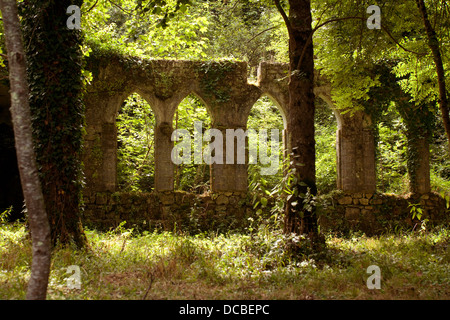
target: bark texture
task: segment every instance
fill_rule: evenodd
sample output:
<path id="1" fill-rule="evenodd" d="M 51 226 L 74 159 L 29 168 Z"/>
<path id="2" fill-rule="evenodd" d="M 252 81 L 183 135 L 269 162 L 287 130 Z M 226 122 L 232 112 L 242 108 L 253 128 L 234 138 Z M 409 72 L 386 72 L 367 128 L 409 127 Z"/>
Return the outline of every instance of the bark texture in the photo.
<path id="1" fill-rule="evenodd" d="M 11 112 L 14 129 L 15 141 L 20 177 L 27 210 L 32 239 L 32 260 L 31 275 L 28 286 L 27 299 L 36 300 L 46 299 L 51 256 L 50 230 L 42 190 L 39 180 L 33 143 L 31 121 L 28 97 L 28 87 L 26 71 L 26 60 L 23 49 L 22 38 L 16 0 L 0 0 L 0 8 L 2 12 L 8 58 L 11 99 Z"/>
<path id="2" fill-rule="evenodd" d="M 52 244 L 74 244 L 79 247 L 85 246 L 87 242 L 81 223 L 82 206 L 81 197 L 83 178 L 81 155 L 83 137 L 84 109 L 82 98 L 82 55 L 80 47 L 82 43 L 81 30 L 69 29 L 66 22 L 69 17 L 65 10 L 71 5 L 82 6 L 82 0 L 24 0 L 21 4 L 22 27 L 26 46 L 28 79 L 30 91 L 30 109 L 32 117 L 33 131 L 39 174 L 49 219 Z"/>
<path id="3" fill-rule="evenodd" d="M 285 232 L 307 236 L 314 244 L 318 238 L 317 220 L 314 205 L 310 206 L 307 202 L 310 197 L 316 195 L 315 161 L 314 114 L 315 114 L 314 77 L 313 44 L 309 39 L 313 31 L 311 26 L 312 22 L 310 0 L 289 0 L 289 15 L 284 14 L 278 0 L 275 2 L 284 19 L 288 29 L 289 37 L 290 74 L 289 89 L 289 118 L 287 122 L 288 146 L 291 156 L 291 169 L 295 175 L 294 184 L 290 187 L 296 191 L 296 196 L 291 197 L 286 205 L 285 224 Z"/>

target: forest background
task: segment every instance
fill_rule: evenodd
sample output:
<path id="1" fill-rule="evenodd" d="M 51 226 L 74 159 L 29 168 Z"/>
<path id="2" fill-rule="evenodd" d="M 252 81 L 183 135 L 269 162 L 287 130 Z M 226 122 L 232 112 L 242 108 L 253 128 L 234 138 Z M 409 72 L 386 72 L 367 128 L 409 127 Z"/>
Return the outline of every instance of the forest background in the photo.
<path id="1" fill-rule="evenodd" d="M 438 108 L 439 92 L 434 63 L 428 47 L 427 38 L 416 3 L 412 0 L 371 2 L 362 1 L 316 1 L 312 2 L 313 27 L 330 21 L 315 31 L 313 39 L 316 69 L 332 83 L 334 101 L 337 108 L 348 111 L 364 110 L 372 116 L 377 146 L 377 190 L 381 192 L 402 194 L 408 192 L 408 158 L 415 156 L 408 148 L 407 125 L 397 102 L 387 88 L 399 87 L 409 99 L 412 113 L 420 118 L 422 109 L 433 116 L 426 118 L 424 125 L 432 131 L 430 138 L 432 190 L 445 193 L 450 190 L 450 166 L 448 154 L 448 143 Z M 189 59 L 209 61 L 229 59 L 248 62 L 248 79 L 256 80 L 258 62 L 265 61 L 289 63 L 288 33 L 277 8 L 270 1 L 174 1 L 92 0 L 83 2 L 81 27 L 84 38 L 82 50 L 84 56 L 111 51 L 118 53 L 152 59 Z M 119 133 L 118 178 L 121 191 L 151 191 L 153 187 L 153 135 L 154 117 L 148 104 L 139 95 L 132 95 L 124 103 L 117 119 Z M 317 185 L 319 194 L 326 194 L 336 189 L 336 165 L 335 134 L 337 126 L 333 112 L 321 101 L 317 99 L 315 124 Z M 445 70 L 449 69 L 448 45 L 449 41 L 450 9 L 446 1 L 426 0 L 430 19 L 439 41 Z M 205 165 L 184 165 L 177 168 L 176 189 L 202 193 L 208 191 L 209 171 Z M 207 109 L 196 95 L 190 95 L 179 105 L 173 127 L 193 130 L 193 122 L 197 120 L 210 125 Z M 283 120 L 275 103 L 267 97 L 263 97 L 254 105 L 248 124 L 248 128 L 283 128 Z M 195 259 L 202 263 L 198 277 L 207 269 L 207 262 L 197 250 L 199 242 L 175 239 L 173 249 L 180 261 L 191 268 Z M 249 181 L 252 190 L 270 194 L 278 184 L 283 170 L 278 175 L 262 179 L 255 167 L 250 169 Z M 340 17 L 370 17 L 366 10 L 372 3 L 381 7 L 383 30 L 367 29 L 366 19 L 341 19 Z M 271 260 L 255 267 L 262 260 L 246 261 L 262 272 L 271 269 L 273 263 L 292 267 L 289 257 L 283 256 L 277 262 Z M 152 280 L 154 275 L 181 271 L 178 267 L 157 263 L 147 277 Z M 122 249 L 117 250 L 120 256 L 128 240 L 127 231 L 117 228 L 124 241 Z M 431 240 L 435 244 L 449 238 L 444 231 Z M 21 229 L 15 235 L 4 238 L 14 242 L 24 236 Z M 216 283 L 224 280 L 215 274 L 206 274 L 207 278 Z M 97 234 L 87 231 L 90 241 L 96 244 Z M 88 71 L 83 71 L 85 84 L 92 78 Z M 269 238 L 260 238 L 258 253 Z M 113 249 L 118 238 L 106 240 Z M 268 251 L 273 256 L 279 248 L 275 246 Z M 66 251 L 61 251 L 69 256 L 68 261 L 76 258 Z M 66 291 L 57 289 L 58 295 Z M 93 250 L 103 250 L 102 245 Z M 119 263 L 117 267 L 129 268 Z M 351 297 L 355 292 L 345 292 Z"/>

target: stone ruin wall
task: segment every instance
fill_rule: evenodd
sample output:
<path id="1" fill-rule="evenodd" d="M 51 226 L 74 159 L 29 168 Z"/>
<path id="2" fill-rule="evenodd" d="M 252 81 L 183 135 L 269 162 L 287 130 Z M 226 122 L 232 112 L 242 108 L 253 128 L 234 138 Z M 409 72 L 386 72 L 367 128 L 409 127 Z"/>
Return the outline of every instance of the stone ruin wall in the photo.
<path id="1" fill-rule="evenodd" d="M 185 226 L 201 230 L 231 228 L 237 225 L 244 227 L 254 211 L 247 192 L 247 166 L 240 164 L 211 165 L 211 195 L 196 195 L 174 190 L 174 166 L 169 155 L 174 145 L 171 139 L 173 117 L 179 103 L 189 94 L 194 93 L 203 101 L 207 108 L 212 121 L 212 127 L 220 130 L 246 128 L 247 118 L 254 103 L 263 95 L 269 96 L 278 106 L 284 119 L 289 118 L 288 65 L 282 64 L 260 63 L 257 82 L 249 83 L 247 79 L 247 64 L 242 62 L 213 62 L 127 59 L 112 56 L 94 60 L 91 66 L 93 78 L 85 98 L 86 112 L 86 129 L 84 162 L 86 179 L 84 222 L 88 225 L 104 229 L 115 227 L 122 221 L 127 221 L 128 225 L 146 229 L 155 227 L 168 229 Z M 376 193 L 375 148 L 370 116 L 361 111 L 343 114 L 334 108 L 329 85 L 317 82 L 315 93 L 331 107 L 337 118 L 338 128 L 336 135 L 337 161 L 337 186 L 342 192 L 329 201 L 329 205 L 321 210 L 320 224 L 326 229 L 333 230 L 337 228 L 361 230 L 370 234 L 380 232 L 386 225 L 395 221 L 408 225 L 412 224 L 407 200 L 396 196 L 381 195 Z M 118 192 L 116 179 L 117 145 L 117 132 L 115 119 L 122 103 L 131 93 L 137 93 L 149 103 L 156 117 L 155 140 L 155 192 L 147 194 L 130 194 Z M 429 192 L 429 165 L 427 162 L 417 174 L 421 183 L 414 189 L 423 196 L 417 201 L 423 201 L 424 217 L 429 217 L 432 222 L 443 218 L 445 204 L 441 198 Z M 290 132 L 283 132 L 284 140 Z"/>

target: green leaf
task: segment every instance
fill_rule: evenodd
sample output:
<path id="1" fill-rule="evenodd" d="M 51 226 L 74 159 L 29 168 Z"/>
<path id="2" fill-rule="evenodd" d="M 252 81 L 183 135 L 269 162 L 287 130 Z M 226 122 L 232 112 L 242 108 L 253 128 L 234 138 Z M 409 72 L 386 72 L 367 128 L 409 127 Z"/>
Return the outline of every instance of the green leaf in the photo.
<path id="1" fill-rule="evenodd" d="M 263 207 L 265 207 L 266 206 L 268 202 L 267 198 L 262 197 L 260 200 Z"/>

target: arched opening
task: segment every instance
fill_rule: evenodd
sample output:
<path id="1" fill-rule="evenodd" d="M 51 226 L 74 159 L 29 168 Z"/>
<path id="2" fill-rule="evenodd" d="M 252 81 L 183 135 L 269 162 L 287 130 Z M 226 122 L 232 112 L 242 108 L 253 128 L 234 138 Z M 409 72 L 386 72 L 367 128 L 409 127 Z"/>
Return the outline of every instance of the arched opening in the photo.
<path id="1" fill-rule="evenodd" d="M 406 130 L 405 124 L 397 110 L 394 103 L 391 103 L 382 113 L 377 124 L 377 146 L 376 153 L 377 191 L 384 193 L 390 193 L 403 194 L 409 192 L 409 180 L 407 166 L 407 154 L 408 142 L 405 134 Z"/>
<path id="2" fill-rule="evenodd" d="M 328 103 L 322 99 L 316 99 L 315 104 L 315 130 L 316 152 L 316 181 L 317 189 L 319 194 L 326 194 L 337 188 L 337 163 L 336 140 L 336 134 L 338 127 L 338 118 L 334 110 L 330 110 Z"/>
<path id="3" fill-rule="evenodd" d="M 133 93 L 124 101 L 116 117 L 117 135 L 117 164 L 116 168 L 117 176 L 117 190 L 125 192 L 151 192 L 154 188 L 155 165 L 154 150 L 154 142 L 155 118 L 149 103 L 137 93 Z"/>
<path id="4" fill-rule="evenodd" d="M 267 95 L 263 95 L 256 101 L 251 110 L 247 122 L 248 142 L 248 180 L 249 190 L 272 191 L 282 179 L 284 174 L 285 158 L 285 140 L 286 118 L 283 110 L 273 97 Z M 252 131 L 256 134 L 252 137 Z"/>
<path id="5" fill-rule="evenodd" d="M 192 92 L 182 100 L 176 110 L 173 119 L 173 129 L 180 132 L 185 131 L 189 139 L 190 149 L 182 148 L 180 152 L 180 157 L 187 156 L 187 160 L 175 165 L 174 186 L 174 190 L 179 190 L 201 194 L 210 191 L 210 166 L 204 162 L 202 157 L 204 150 L 208 143 L 204 141 L 203 136 L 206 130 L 211 129 L 211 120 L 206 106 L 202 100 Z M 183 143 L 183 138 L 173 142 L 175 148 L 181 143 Z M 190 155 L 185 155 L 184 152 L 190 152 Z M 200 158 L 196 155 L 200 154 Z"/>

